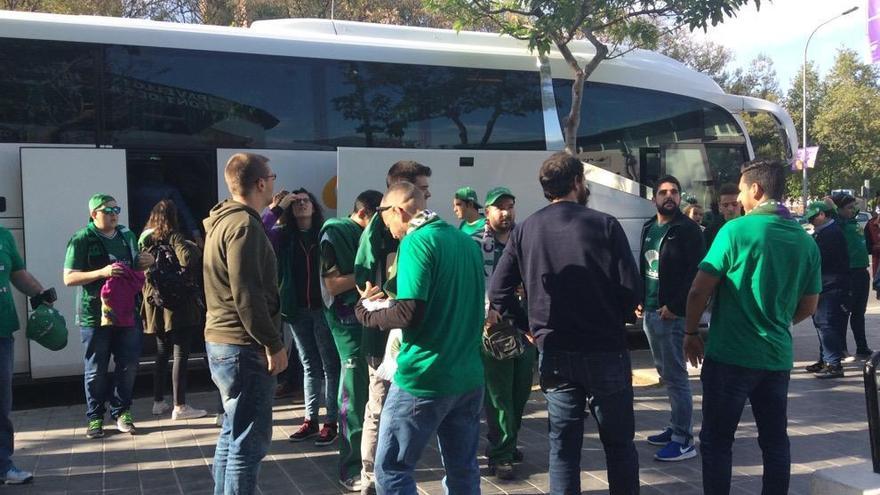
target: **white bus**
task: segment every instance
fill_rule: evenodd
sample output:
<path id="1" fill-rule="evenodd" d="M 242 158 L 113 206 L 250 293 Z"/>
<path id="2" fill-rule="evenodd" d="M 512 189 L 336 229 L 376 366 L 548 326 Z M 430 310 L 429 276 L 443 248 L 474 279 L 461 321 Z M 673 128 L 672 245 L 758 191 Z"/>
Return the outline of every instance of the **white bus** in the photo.
<path id="1" fill-rule="evenodd" d="M 184 226 L 197 233 L 209 208 L 226 195 L 221 172 L 228 156 L 242 149 L 267 154 L 278 174 L 277 188 L 307 187 L 320 198 L 328 214 L 347 213 L 356 194 L 367 188 L 382 190 L 388 165 L 400 159 L 415 159 L 433 168 L 431 207 L 450 219 L 453 190 L 468 184 L 484 194 L 489 187 L 507 184 L 516 194 L 521 219 L 544 204 L 536 179 L 538 166 L 549 153 L 563 148 L 560 120 L 568 111 L 572 75 L 556 53 L 541 65 L 520 41 L 488 34 L 322 20 L 281 20 L 256 22 L 249 28 L 190 25 L 127 19 L 25 13 L 0 11 L 0 224 L 12 231 L 30 269 L 46 286 L 55 286 L 71 332 L 67 349 L 52 354 L 18 334 L 14 369 L 19 379 L 43 379 L 82 373 L 79 331 L 73 327 L 74 292 L 61 284 L 65 242 L 87 219 L 87 197 L 98 191 L 114 195 L 124 207 L 121 222 L 139 231 L 156 196 L 170 195 L 185 204 Z M 592 191 L 591 205 L 621 218 L 635 251 L 641 223 L 654 212 L 648 199 L 653 181 L 664 172 L 677 175 L 686 191 L 708 205 L 718 184 L 737 180 L 739 164 L 754 155 L 740 116 L 741 112 L 768 112 L 776 118 L 787 151 L 797 148 L 792 120 L 780 107 L 765 101 L 725 94 L 711 79 L 661 55 L 639 50 L 601 64 L 586 86 L 578 143 Z M 588 59 L 591 47 L 575 42 L 574 53 Z M 16 296 L 22 321 L 27 313 L 23 296 Z"/>

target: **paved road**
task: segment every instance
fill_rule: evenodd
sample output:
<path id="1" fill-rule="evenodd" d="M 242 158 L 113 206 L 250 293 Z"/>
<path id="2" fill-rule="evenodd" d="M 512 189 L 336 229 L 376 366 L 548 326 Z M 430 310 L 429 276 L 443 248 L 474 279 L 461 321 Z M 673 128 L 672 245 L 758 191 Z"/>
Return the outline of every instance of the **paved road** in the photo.
<path id="1" fill-rule="evenodd" d="M 16 461 L 21 468 L 34 471 L 37 477 L 32 485 L 21 487 L 0 487 L 0 494 L 99 493 L 211 494 L 212 482 L 209 466 L 217 433 L 211 418 L 182 422 L 150 417 L 150 398 L 137 400 L 133 410 L 140 432 L 135 437 L 110 431 L 104 440 L 91 441 L 84 438 L 83 406 L 45 408 L 13 412 L 13 420 L 18 431 Z M 789 397 L 789 419 L 793 461 L 792 472 L 792 493 L 808 494 L 811 473 L 817 469 L 863 462 L 870 458 L 863 388 L 859 367 L 849 366 L 844 380 L 819 381 L 800 369 L 816 359 L 816 335 L 811 323 L 802 323 L 793 330 L 798 368 L 793 372 Z M 318 448 L 309 443 L 292 444 L 286 440 L 299 424 L 303 413 L 302 405 L 277 401 L 275 408 L 275 425 L 270 453 L 263 463 L 259 485 L 261 493 L 308 494 L 343 493 L 335 482 L 336 454 L 329 448 Z M 645 443 L 645 437 L 665 427 L 669 409 L 663 389 L 652 385 L 636 388 L 637 447 L 640 455 L 642 494 L 701 494 L 700 457 L 679 463 L 661 463 L 651 460 L 655 448 Z M 488 476 L 482 480 L 482 493 L 544 493 L 548 492 L 546 413 L 541 392 L 535 392 L 528 405 L 519 443 L 527 458 L 519 468 L 520 480 L 500 483 Z M 754 422 L 747 406 L 742 419 L 734 448 L 734 493 L 760 493 L 761 459 Z M 583 490 L 587 493 L 607 493 L 604 456 L 593 422 L 585 434 L 582 467 Z M 440 494 L 443 473 L 437 449 L 433 447 L 425 454 L 417 475 L 421 493 Z M 880 304 L 872 300 L 868 320 L 869 342 L 880 350 Z M 641 381 L 651 377 L 649 354 L 643 350 L 632 354 Z M 691 381 L 695 397 L 695 428 L 698 432 L 700 423 L 701 387 L 695 369 Z M 209 409 L 213 399 L 210 393 L 190 395 L 191 404 Z"/>

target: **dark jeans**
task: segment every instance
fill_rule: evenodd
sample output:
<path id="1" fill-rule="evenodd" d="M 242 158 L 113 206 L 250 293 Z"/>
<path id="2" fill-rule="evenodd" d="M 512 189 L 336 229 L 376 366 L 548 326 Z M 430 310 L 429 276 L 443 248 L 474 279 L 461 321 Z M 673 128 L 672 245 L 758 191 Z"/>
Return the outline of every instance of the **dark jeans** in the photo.
<path id="1" fill-rule="evenodd" d="M 12 403 L 12 378 L 14 367 L 14 338 L 10 337 L 0 337 L 0 474 L 5 474 L 13 465 L 11 458 L 14 451 L 14 429 L 10 418 Z"/>
<path id="2" fill-rule="evenodd" d="M 85 349 L 84 360 L 84 380 L 88 419 L 103 419 L 106 411 L 105 406 L 108 393 L 111 410 L 111 416 L 115 418 L 131 408 L 132 394 L 142 347 L 142 330 L 137 327 L 100 326 L 102 327 L 81 327 L 81 338 Z M 109 362 L 112 353 L 115 369 L 112 375 L 108 372 Z"/>
<path id="3" fill-rule="evenodd" d="M 820 356 L 822 361 L 830 365 L 839 365 L 846 351 L 846 324 L 848 315 L 843 307 L 847 296 L 843 291 L 837 289 L 825 290 L 820 294 L 816 311 L 812 318 L 818 334 L 820 346 Z"/>
<path id="4" fill-rule="evenodd" d="M 611 494 L 635 494 L 639 492 L 639 464 L 634 442 L 633 392 L 630 359 L 627 351 L 616 352 L 584 353 L 544 350 L 540 356 L 539 366 L 541 387 L 547 400 L 549 428 L 550 456 L 549 464 L 550 494 L 580 494 L 581 458 L 586 412 L 587 407 L 595 417 L 606 458 L 608 480 Z"/>
<path id="5" fill-rule="evenodd" d="M 190 353 L 192 336 L 197 331 L 197 327 L 182 327 L 160 334 L 156 334 L 157 351 L 156 364 L 154 370 L 154 401 L 163 401 L 167 382 L 167 374 L 168 362 L 173 350 L 172 379 L 172 386 L 174 405 L 186 405 L 186 386 L 188 361 Z"/>
<path id="6" fill-rule="evenodd" d="M 774 371 L 754 369 L 720 363 L 706 358 L 703 363 L 701 378 L 703 385 L 703 421 L 700 436 L 704 495 L 727 495 L 730 490 L 732 462 L 732 445 L 746 399 L 750 402 L 758 431 L 758 442 L 762 452 L 763 461 L 762 494 L 767 495 L 784 494 L 788 493 L 790 475 L 790 454 L 787 430 L 787 399 L 790 371 Z"/>
<path id="7" fill-rule="evenodd" d="M 871 284 L 871 278 L 867 268 L 850 269 L 851 297 L 849 304 L 850 313 L 849 320 L 849 324 L 857 347 L 856 354 L 867 354 L 870 348 L 867 343 L 865 329 L 865 315 Z M 844 347 L 847 343 L 844 339 Z M 845 333 L 845 323 L 844 325 L 844 335 Z"/>
<path id="8" fill-rule="evenodd" d="M 233 494 L 248 495 L 256 492 L 256 485 L 261 461 L 269 449 L 272 431 L 272 407 L 276 378 L 269 374 L 265 350 L 258 346 L 244 346 L 207 342 L 206 346 L 212 379 L 218 388 L 223 402 L 225 416 L 216 447 L 213 464 L 214 490 L 215 495 Z"/>

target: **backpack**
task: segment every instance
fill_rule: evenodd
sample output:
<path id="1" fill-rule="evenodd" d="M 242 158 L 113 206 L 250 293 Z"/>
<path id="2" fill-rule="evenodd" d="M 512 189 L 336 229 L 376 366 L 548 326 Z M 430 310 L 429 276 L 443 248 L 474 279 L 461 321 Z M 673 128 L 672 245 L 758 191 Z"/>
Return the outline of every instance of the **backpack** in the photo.
<path id="1" fill-rule="evenodd" d="M 188 304 L 198 304 L 198 296 L 201 292 L 197 277 L 194 276 L 193 271 L 182 267 L 174 249 L 167 241 L 162 240 L 157 242 L 147 250 L 155 259 L 154 264 L 147 270 L 146 277 L 150 285 L 147 302 L 158 308 L 173 310 L 180 308 Z"/>

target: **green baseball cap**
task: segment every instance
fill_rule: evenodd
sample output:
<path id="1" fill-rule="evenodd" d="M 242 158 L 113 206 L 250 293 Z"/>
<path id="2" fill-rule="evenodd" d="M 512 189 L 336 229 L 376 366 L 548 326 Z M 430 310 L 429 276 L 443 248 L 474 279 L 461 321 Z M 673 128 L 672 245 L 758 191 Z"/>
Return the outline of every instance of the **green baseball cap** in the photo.
<path id="1" fill-rule="evenodd" d="M 501 187 L 496 187 L 488 191 L 485 203 L 487 206 L 492 205 L 501 198 L 505 196 L 508 196 L 515 200 L 515 197 L 511 190 L 506 187 L 500 186 Z"/>
<path id="2" fill-rule="evenodd" d="M 110 201 L 115 201 L 115 198 L 109 195 L 101 193 L 97 193 L 92 196 L 89 200 L 89 211 L 91 212 L 100 207 L 104 204 Z"/>
<path id="3" fill-rule="evenodd" d="M 832 211 L 834 209 L 824 201 L 814 201 L 809 204 L 806 211 L 805 215 L 805 219 L 810 220 L 814 217 L 821 212 L 827 213 Z"/>
<path id="4" fill-rule="evenodd" d="M 64 317 L 57 310 L 46 305 L 42 304 L 35 309 L 28 318 L 26 333 L 27 338 L 36 342 L 46 348 L 53 351 L 57 351 L 66 348 L 68 337 L 68 331 Z"/>
<path id="5" fill-rule="evenodd" d="M 463 187 L 457 190 L 455 194 L 455 198 L 460 200 L 472 202 L 477 209 L 481 207 L 478 202 L 477 193 L 473 188 L 469 187 Z"/>

